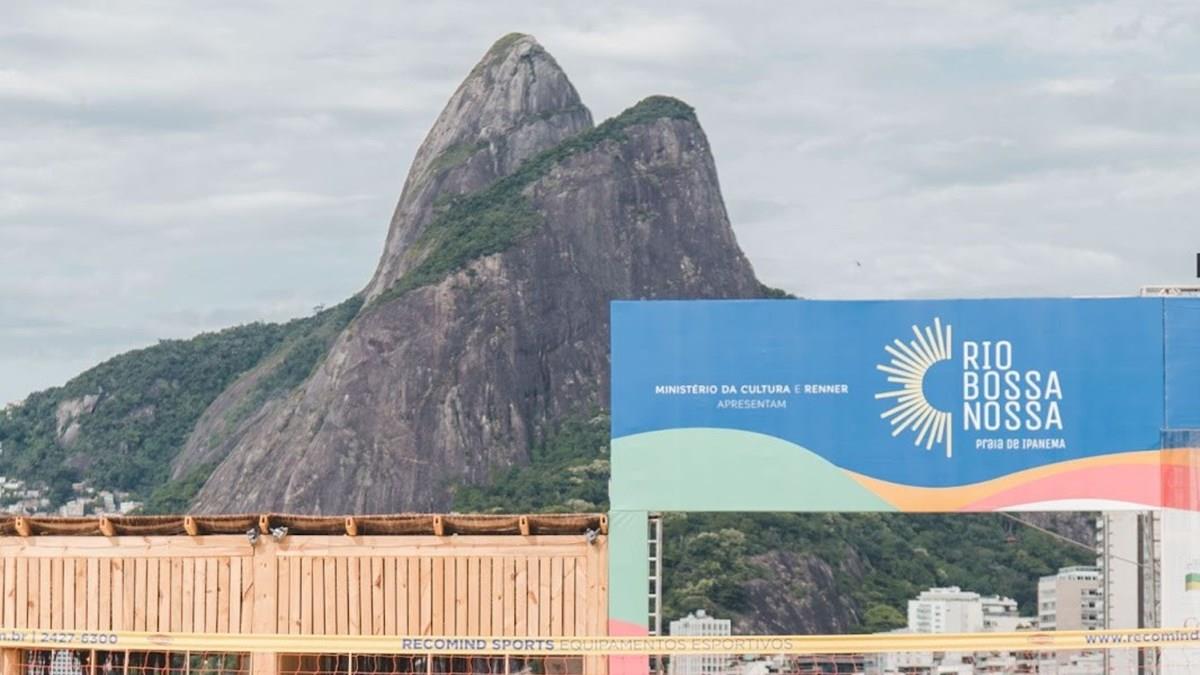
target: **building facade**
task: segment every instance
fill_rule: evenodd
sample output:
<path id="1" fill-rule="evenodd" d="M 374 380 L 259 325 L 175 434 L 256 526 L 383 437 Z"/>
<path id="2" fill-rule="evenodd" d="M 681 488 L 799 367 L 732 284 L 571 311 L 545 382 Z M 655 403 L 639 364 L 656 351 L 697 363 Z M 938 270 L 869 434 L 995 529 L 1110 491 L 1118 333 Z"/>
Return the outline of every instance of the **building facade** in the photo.
<path id="1" fill-rule="evenodd" d="M 683 618 L 671 622 L 669 626 L 670 636 L 730 636 L 732 625 L 730 620 L 711 617 L 701 608 Z M 728 671 L 733 657 L 729 655 L 678 655 L 671 658 L 668 667 L 668 675 L 718 675 Z"/>
<path id="2" fill-rule="evenodd" d="M 984 620 L 981 596 L 977 593 L 962 590 L 956 586 L 940 588 L 932 588 L 923 592 L 915 599 L 908 602 L 908 628 L 911 633 L 957 633 L 978 632 L 984 629 Z"/>

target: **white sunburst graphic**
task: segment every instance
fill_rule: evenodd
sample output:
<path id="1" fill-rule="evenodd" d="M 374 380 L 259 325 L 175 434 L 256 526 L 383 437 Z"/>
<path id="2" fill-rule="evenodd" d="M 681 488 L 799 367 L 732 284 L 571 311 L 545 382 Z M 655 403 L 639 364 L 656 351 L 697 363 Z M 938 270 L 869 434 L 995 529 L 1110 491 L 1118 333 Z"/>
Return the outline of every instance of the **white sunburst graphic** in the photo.
<path id="1" fill-rule="evenodd" d="M 913 324 L 912 328 L 915 338 L 906 344 L 898 338 L 884 348 L 891 358 L 889 363 L 877 365 L 877 369 L 887 374 L 887 382 L 898 384 L 900 388 L 875 394 L 875 399 L 895 399 L 896 405 L 881 414 L 881 418 L 888 419 L 893 427 L 893 438 L 907 429 L 916 432 L 915 444 L 931 451 L 936 444 L 944 445 L 946 457 L 952 457 L 952 413 L 935 408 L 926 398 L 923 388 L 924 375 L 935 363 L 950 360 L 952 356 L 952 331 L 949 325 L 943 327 L 940 318 L 935 318 L 932 327 L 926 326 L 923 330 Z"/>

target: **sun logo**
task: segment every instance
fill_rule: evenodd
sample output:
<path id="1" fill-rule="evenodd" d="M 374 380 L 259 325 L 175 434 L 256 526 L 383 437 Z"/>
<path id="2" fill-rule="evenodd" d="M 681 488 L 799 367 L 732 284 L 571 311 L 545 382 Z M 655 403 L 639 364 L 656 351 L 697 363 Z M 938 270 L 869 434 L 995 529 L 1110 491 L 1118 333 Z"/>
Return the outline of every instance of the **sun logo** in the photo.
<path id="1" fill-rule="evenodd" d="M 892 357 L 889 363 L 877 365 L 877 369 L 887 374 L 887 381 L 901 386 L 900 388 L 875 394 L 875 399 L 895 399 L 896 405 L 881 414 L 881 419 L 888 419 L 893 428 L 892 436 L 896 437 L 906 430 L 917 433 L 913 444 L 931 451 L 935 445 L 944 445 L 946 457 L 952 457 L 952 413 L 936 409 L 926 398 L 923 387 L 925 373 L 936 363 L 949 360 L 952 356 L 951 325 L 942 326 L 940 318 L 935 318 L 933 326 L 927 326 L 922 330 L 915 325 L 911 327 L 916 338 L 906 344 L 897 338 L 883 349 Z"/>

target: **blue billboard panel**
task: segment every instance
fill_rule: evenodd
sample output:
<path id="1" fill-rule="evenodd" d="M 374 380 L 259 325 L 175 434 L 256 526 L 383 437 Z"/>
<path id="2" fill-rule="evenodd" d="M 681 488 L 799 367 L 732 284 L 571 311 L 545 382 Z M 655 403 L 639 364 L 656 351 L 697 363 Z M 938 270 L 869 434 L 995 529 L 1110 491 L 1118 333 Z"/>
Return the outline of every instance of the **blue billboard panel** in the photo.
<path id="1" fill-rule="evenodd" d="M 1133 508 L 1162 505 L 1162 443 L 1169 388 L 1183 404 L 1172 414 L 1191 425 L 1200 399 L 1191 374 L 1200 368 L 1191 344 L 1198 332 L 1184 329 L 1200 321 L 1200 303 L 1177 306 L 1179 378 L 1167 376 L 1167 329 L 1162 298 L 1083 299 L 900 301 L 722 301 L 616 302 L 612 307 L 613 501 L 616 508 L 747 510 L 993 510 L 1007 508 Z"/>

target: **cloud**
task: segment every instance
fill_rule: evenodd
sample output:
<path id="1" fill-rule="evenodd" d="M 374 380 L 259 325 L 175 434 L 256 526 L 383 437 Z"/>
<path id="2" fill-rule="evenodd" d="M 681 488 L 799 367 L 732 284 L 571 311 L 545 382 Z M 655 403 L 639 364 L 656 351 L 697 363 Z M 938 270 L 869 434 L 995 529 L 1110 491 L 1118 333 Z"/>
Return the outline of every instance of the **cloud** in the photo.
<path id="1" fill-rule="evenodd" d="M 629 12 L 589 27 L 563 26 L 551 30 L 545 37 L 549 40 L 570 45 L 572 50 L 590 57 L 649 62 L 677 62 L 703 54 L 726 53 L 732 51 L 733 46 L 725 33 L 711 23 L 693 15 L 669 16 L 664 17 L 644 14 L 640 12 Z"/>
<path id="2" fill-rule="evenodd" d="M 680 96 L 696 107 L 712 146 L 737 237 L 765 282 L 811 297 L 894 297 L 1130 293 L 1143 283 L 1190 282 L 1198 243 L 1192 218 L 1200 207 L 1200 10 L 1194 3 L 1094 2 L 897 2 L 811 4 L 669 2 L 574 5 L 468 2 L 403 5 L 363 0 L 348 7 L 317 2 L 132 4 L 104 8 L 36 2 L 8 3 L 0 30 L 0 291 L 0 402 L 64 381 L 85 367 L 124 349 L 255 319 L 282 319 L 342 300 L 363 286 L 375 265 L 411 157 L 448 97 L 491 42 L 511 30 L 533 33 L 555 55 L 599 120 L 654 92 Z"/>

